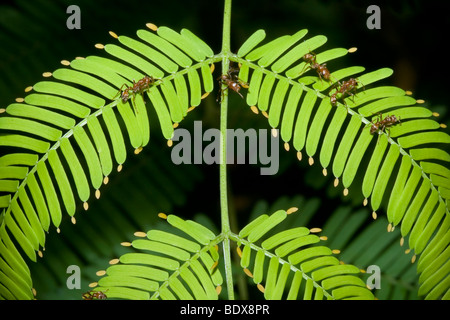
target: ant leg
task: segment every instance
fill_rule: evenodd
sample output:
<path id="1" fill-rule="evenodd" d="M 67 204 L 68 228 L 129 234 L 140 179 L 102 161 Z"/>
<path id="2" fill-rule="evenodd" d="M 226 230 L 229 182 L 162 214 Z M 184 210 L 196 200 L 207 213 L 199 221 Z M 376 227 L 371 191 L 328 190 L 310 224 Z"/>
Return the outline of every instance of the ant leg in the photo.
<path id="1" fill-rule="evenodd" d="M 377 143 L 378 146 L 379 142 L 379 141 L 381 134 L 382 133 L 378 132 Z"/>
<path id="2" fill-rule="evenodd" d="M 126 84 L 123 84 L 119 89 L 119 90 L 116 94 L 112 99 L 113 100 L 121 93 L 124 86 L 126 86 Z"/>
<path id="3" fill-rule="evenodd" d="M 308 65 L 305 61 L 305 65 L 299 74 L 299 75 L 303 75 L 305 73 L 310 69 L 312 69 L 311 65 Z"/>

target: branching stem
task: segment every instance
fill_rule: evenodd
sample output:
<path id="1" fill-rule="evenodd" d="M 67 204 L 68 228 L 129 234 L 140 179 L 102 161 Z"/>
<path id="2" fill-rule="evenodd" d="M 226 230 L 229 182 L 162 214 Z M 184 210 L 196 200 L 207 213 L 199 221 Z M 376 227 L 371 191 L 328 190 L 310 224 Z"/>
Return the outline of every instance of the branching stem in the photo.
<path id="1" fill-rule="evenodd" d="M 220 194 L 221 216 L 222 233 L 224 237 L 223 245 L 225 269 L 228 297 L 230 300 L 234 300 L 234 293 L 232 272 L 231 265 L 232 261 L 231 258 L 230 241 L 229 236 L 231 231 L 230 228 L 228 209 L 227 178 L 227 156 L 226 152 L 227 140 L 227 133 L 226 135 L 227 124 L 228 94 L 226 86 L 222 85 L 223 97 L 221 100 L 220 123 L 221 138 L 220 145 Z M 230 41 L 231 0 L 225 0 L 224 11 L 223 31 L 222 50 L 222 68 L 223 72 L 229 69 Z"/>

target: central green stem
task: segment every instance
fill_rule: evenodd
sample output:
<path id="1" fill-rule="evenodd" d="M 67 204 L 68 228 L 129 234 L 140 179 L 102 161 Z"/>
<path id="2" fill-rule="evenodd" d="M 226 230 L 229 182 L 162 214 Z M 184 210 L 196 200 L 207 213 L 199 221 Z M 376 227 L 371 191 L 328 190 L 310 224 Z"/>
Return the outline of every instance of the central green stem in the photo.
<path id="1" fill-rule="evenodd" d="M 221 139 L 220 142 L 220 194 L 221 216 L 222 233 L 224 237 L 223 245 L 225 270 L 227 286 L 228 297 L 230 300 L 234 300 L 234 294 L 232 270 L 231 266 L 230 233 L 231 233 L 230 226 L 228 208 L 227 179 L 227 155 L 226 151 L 227 141 L 227 121 L 228 99 L 228 90 L 226 90 L 226 86 L 222 84 L 222 88 L 223 93 L 221 101 L 220 122 Z M 222 62 L 222 73 L 226 73 L 229 68 L 230 42 L 231 1 L 232 0 L 225 0 L 224 13 L 223 28 L 222 53 L 223 57 Z"/>

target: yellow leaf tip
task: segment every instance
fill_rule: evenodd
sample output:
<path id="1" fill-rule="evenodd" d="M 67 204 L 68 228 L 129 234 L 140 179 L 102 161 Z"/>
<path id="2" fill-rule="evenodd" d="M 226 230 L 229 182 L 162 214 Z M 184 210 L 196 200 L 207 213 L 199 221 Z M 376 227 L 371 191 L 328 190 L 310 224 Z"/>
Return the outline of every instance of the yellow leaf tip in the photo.
<path id="1" fill-rule="evenodd" d="M 146 27 L 153 31 L 157 31 L 158 29 L 158 28 L 155 24 L 151 23 L 146 23 Z"/>
<path id="2" fill-rule="evenodd" d="M 136 232 L 134 232 L 134 236 L 139 237 L 141 237 L 142 238 L 147 236 L 147 233 L 146 232 L 138 231 Z"/>
<path id="3" fill-rule="evenodd" d="M 143 149 L 142 145 L 141 147 L 139 147 L 134 150 L 134 154 L 137 155 L 141 153 Z"/>
<path id="4" fill-rule="evenodd" d="M 96 272 L 96 275 L 99 276 L 104 276 L 106 274 L 106 270 L 100 270 Z"/>
<path id="5" fill-rule="evenodd" d="M 167 220 L 167 215 L 164 213 L 158 213 L 158 216 L 159 218 Z"/>
<path id="6" fill-rule="evenodd" d="M 264 293 L 265 291 L 265 289 L 263 285 L 259 284 L 258 283 L 257 287 L 260 292 Z"/>
<path id="7" fill-rule="evenodd" d="M 114 32 L 113 31 L 109 31 L 109 33 L 113 38 L 118 39 L 118 35 Z"/>
<path id="8" fill-rule="evenodd" d="M 288 215 L 289 214 L 293 213 L 299 210 L 298 209 L 297 207 L 296 207 L 292 207 L 290 208 L 286 211 Z"/>
<path id="9" fill-rule="evenodd" d="M 252 273 L 248 268 L 245 268 L 243 269 L 246 275 L 252 278 L 253 278 L 253 274 Z"/>

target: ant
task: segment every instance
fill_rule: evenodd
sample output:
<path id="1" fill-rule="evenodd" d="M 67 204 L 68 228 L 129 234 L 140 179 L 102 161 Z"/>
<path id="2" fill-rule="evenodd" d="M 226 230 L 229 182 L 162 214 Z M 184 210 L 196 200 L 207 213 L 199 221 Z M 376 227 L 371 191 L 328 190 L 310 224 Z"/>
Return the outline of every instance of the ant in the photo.
<path id="1" fill-rule="evenodd" d="M 377 132 L 382 132 L 386 131 L 388 135 L 388 139 L 389 138 L 390 132 L 390 128 L 398 123 L 402 123 L 400 121 L 400 117 L 397 118 L 394 114 L 390 116 L 388 115 L 383 119 L 382 113 L 378 113 L 378 117 L 375 119 L 370 123 L 367 125 L 371 125 L 370 130 L 370 134 L 373 134 Z"/>
<path id="2" fill-rule="evenodd" d="M 93 299 L 99 300 L 103 300 L 107 299 L 107 297 L 105 293 L 101 291 L 94 291 L 90 290 L 88 291 L 82 295 L 83 300 L 95 300 Z M 105 291 L 106 292 L 108 289 Z"/>
<path id="3" fill-rule="evenodd" d="M 249 84 L 245 82 L 238 78 L 238 76 L 233 74 L 234 73 L 238 72 L 239 69 L 232 67 L 231 66 L 227 74 L 223 74 L 216 79 L 219 80 L 220 85 L 224 84 L 229 88 L 236 92 L 237 93 L 243 98 L 242 94 L 240 92 L 241 87 L 244 88 L 248 88 Z M 221 102 L 223 99 L 224 92 L 222 88 L 220 88 L 221 98 Z"/>
<path id="4" fill-rule="evenodd" d="M 304 55 L 303 58 L 309 65 L 310 66 L 307 66 L 305 72 L 309 69 L 317 70 L 316 71 L 320 80 L 325 79 L 326 81 L 330 81 L 331 74 L 327 67 L 326 68 L 326 63 L 322 64 L 317 63 L 316 56 L 315 52 L 310 51 L 310 52 Z"/>
<path id="5" fill-rule="evenodd" d="M 338 87 L 334 93 L 330 95 L 330 101 L 333 106 L 335 106 L 337 102 L 337 95 L 338 93 L 342 94 L 340 98 L 343 98 L 346 94 L 353 97 L 355 94 L 359 81 L 353 78 L 350 78 L 350 79 L 341 83 L 339 81 L 332 86 L 332 88 L 336 86 L 337 85 Z M 346 106 L 348 108 L 345 102 L 344 100 L 344 103 Z"/>
<path id="6" fill-rule="evenodd" d="M 145 77 L 141 79 L 136 82 L 133 79 L 133 85 L 128 87 L 124 83 L 114 98 L 120 93 L 120 99 L 121 97 L 123 103 L 127 102 L 132 94 L 133 98 L 133 103 L 136 94 L 141 94 L 147 90 L 153 85 L 154 85 L 156 81 L 161 80 L 162 79 L 158 79 L 151 76 L 143 76 Z M 124 85 L 127 88 L 123 89 Z"/>

